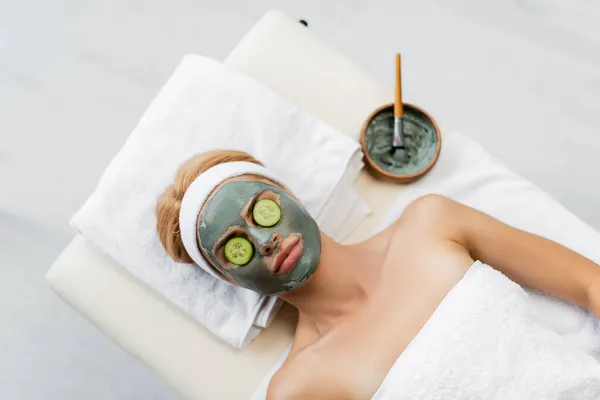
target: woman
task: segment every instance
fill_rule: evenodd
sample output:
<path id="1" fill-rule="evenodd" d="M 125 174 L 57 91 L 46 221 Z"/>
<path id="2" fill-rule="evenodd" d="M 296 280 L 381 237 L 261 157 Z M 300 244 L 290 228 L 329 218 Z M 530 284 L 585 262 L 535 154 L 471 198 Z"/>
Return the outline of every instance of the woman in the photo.
<path id="1" fill-rule="evenodd" d="M 341 245 L 320 232 L 315 222 L 292 194 L 278 181 L 260 173 L 245 174 L 238 172 L 201 189 L 202 196 L 188 195 L 203 175 L 226 163 L 246 163 L 261 164 L 248 154 L 231 151 L 217 151 L 193 157 L 180 167 L 173 185 L 166 190 L 157 203 L 158 233 L 166 251 L 176 261 L 208 265 L 209 272 L 232 283 L 266 294 L 276 294 L 299 310 L 299 318 L 294 342 L 287 360 L 270 382 L 268 399 L 321 399 L 370 398 L 377 390 L 395 361 L 421 329 L 445 297 L 477 260 L 492 266 L 517 283 L 547 292 L 599 314 L 600 274 L 595 263 L 553 241 L 509 227 L 487 215 L 443 197 L 434 195 L 425 196 L 411 203 L 398 220 L 382 232 L 359 244 L 348 246 Z M 183 212 L 183 207 L 192 210 L 190 215 Z"/>

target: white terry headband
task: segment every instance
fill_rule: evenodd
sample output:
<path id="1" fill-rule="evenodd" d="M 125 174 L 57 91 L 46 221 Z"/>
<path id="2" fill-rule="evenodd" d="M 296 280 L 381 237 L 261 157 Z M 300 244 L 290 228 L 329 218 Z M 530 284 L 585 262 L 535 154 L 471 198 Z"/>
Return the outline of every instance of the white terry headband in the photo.
<path id="1" fill-rule="evenodd" d="M 197 232 L 197 224 L 198 214 L 206 200 L 215 187 L 227 179 L 243 175 L 252 174 L 261 176 L 269 179 L 281 185 L 281 180 L 274 175 L 264 167 L 254 163 L 248 162 L 226 162 L 210 168 L 201 174 L 194 180 L 186 191 L 183 197 L 180 209 L 179 220 L 180 231 L 183 244 L 187 252 L 195 263 L 211 275 L 220 279 L 224 278 L 208 263 L 202 255 L 198 247 Z"/>

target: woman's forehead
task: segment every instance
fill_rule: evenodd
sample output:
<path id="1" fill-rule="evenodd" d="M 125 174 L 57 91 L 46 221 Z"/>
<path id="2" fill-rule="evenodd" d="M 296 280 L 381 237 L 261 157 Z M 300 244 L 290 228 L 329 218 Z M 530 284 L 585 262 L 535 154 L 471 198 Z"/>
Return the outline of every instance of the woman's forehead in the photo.
<path id="1" fill-rule="evenodd" d="M 230 178 L 222 182 L 213 189 L 207 198 L 204 204 L 200 210 L 200 214 L 204 208 L 209 201 L 214 197 L 217 192 L 227 184 L 231 182 L 242 181 L 251 183 L 252 182 L 259 182 L 280 188 L 286 190 L 282 186 L 264 177 L 256 175 L 252 175 L 248 174 L 249 175 L 241 175 L 236 177 Z"/>

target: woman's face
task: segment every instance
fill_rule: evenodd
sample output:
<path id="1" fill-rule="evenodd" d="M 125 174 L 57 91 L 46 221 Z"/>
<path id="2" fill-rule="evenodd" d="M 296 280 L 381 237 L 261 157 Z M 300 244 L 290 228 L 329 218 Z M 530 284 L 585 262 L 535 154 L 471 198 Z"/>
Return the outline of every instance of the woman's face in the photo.
<path id="1" fill-rule="evenodd" d="M 227 180 L 216 188 L 206 201 L 199 214 L 197 226 L 200 250 L 215 268 L 231 280 L 241 286 L 263 294 L 277 294 L 289 291 L 299 286 L 311 277 L 319 264 L 321 251 L 321 240 L 319 228 L 314 220 L 299 202 L 286 191 L 266 179 L 248 175 Z"/>

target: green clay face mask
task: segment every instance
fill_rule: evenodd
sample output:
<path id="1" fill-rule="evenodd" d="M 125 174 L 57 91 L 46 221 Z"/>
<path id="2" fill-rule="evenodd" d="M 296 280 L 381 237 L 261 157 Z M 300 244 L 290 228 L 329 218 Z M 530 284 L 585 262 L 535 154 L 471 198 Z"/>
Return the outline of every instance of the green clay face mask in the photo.
<path id="1" fill-rule="evenodd" d="M 321 247 L 320 231 L 315 221 L 298 201 L 292 198 L 285 190 L 263 182 L 247 180 L 236 180 L 224 184 L 208 200 L 200 213 L 197 226 L 200 249 L 213 266 L 241 286 L 266 295 L 278 294 L 289 291 L 301 285 L 313 275 L 320 261 Z M 261 226 L 257 221 L 261 222 L 260 213 L 252 213 L 257 202 L 268 198 L 269 206 L 278 208 L 278 221 L 271 226 Z M 225 248 L 235 248 L 239 243 L 238 252 L 244 255 L 239 265 L 234 264 L 227 256 Z"/>
<path id="2" fill-rule="evenodd" d="M 404 138 L 406 150 L 406 155 L 401 151 L 394 151 L 392 147 L 393 138 L 394 120 L 393 108 L 384 110 L 375 116 L 368 126 L 365 138 L 367 150 L 372 160 L 381 168 L 390 173 L 397 175 L 412 175 L 425 169 L 435 156 L 438 142 L 435 128 L 427 116 L 416 109 L 405 106 L 403 119 L 404 123 Z"/>

